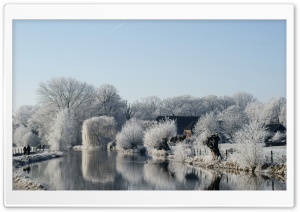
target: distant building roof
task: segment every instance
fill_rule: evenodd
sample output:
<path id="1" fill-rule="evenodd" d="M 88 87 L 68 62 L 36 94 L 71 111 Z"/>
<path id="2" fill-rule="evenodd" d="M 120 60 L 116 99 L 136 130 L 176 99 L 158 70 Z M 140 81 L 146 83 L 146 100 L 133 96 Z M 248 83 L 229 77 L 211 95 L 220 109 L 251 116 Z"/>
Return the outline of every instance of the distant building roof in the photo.
<path id="1" fill-rule="evenodd" d="M 183 134 L 184 132 L 184 130 L 193 130 L 193 129 L 199 118 L 199 116 L 158 116 L 155 120 L 155 121 L 159 121 L 158 122 L 166 119 L 167 118 L 171 120 L 175 120 L 177 124 L 177 134 Z"/>
<path id="2" fill-rule="evenodd" d="M 285 132 L 286 130 L 286 129 L 283 125 L 279 124 L 269 124 L 264 127 L 268 130 L 268 131 L 276 133 L 277 131 L 281 132 Z"/>

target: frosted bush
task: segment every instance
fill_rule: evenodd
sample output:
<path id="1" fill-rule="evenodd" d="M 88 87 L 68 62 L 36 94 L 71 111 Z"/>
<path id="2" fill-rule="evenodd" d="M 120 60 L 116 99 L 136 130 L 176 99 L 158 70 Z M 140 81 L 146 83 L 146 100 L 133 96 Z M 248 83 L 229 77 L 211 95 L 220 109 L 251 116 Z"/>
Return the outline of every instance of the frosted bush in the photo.
<path id="1" fill-rule="evenodd" d="M 271 139 L 273 142 L 281 142 L 283 139 L 284 141 L 285 135 L 286 134 L 280 133 L 279 131 L 275 133 Z"/>
<path id="2" fill-rule="evenodd" d="M 109 142 L 115 139 L 117 124 L 114 118 L 105 116 L 101 116 L 99 117 L 93 117 L 84 121 L 83 123 L 82 132 L 82 141 L 83 141 L 82 145 L 85 147 L 106 147 Z"/>
<path id="3" fill-rule="evenodd" d="M 143 145 L 143 140 L 144 132 L 141 121 L 133 118 L 126 122 L 121 131 L 116 136 L 116 146 L 118 150 L 121 150 L 134 149 L 138 147 L 138 145 Z"/>
<path id="4" fill-rule="evenodd" d="M 174 149 L 174 156 L 175 160 L 179 161 L 180 162 L 185 162 L 185 160 L 192 156 L 192 150 L 186 145 L 179 143 L 181 144 L 177 144 Z"/>
<path id="5" fill-rule="evenodd" d="M 168 120 L 168 119 L 163 122 L 159 122 L 155 123 L 147 129 L 145 134 L 144 137 L 144 144 L 148 151 L 152 149 L 160 149 L 161 146 L 163 142 L 167 141 L 172 137 L 174 137 L 177 133 L 177 128 L 176 124 L 174 120 Z"/>
<path id="6" fill-rule="evenodd" d="M 262 157 L 262 144 L 265 140 L 265 139 L 268 135 L 268 133 L 264 128 L 259 122 L 250 122 L 250 124 L 245 126 L 235 134 L 234 138 L 234 142 L 236 143 L 237 150 L 241 155 L 241 156 L 240 160 L 244 160 L 245 163 L 250 167 L 253 172 L 257 166 L 261 163 Z"/>

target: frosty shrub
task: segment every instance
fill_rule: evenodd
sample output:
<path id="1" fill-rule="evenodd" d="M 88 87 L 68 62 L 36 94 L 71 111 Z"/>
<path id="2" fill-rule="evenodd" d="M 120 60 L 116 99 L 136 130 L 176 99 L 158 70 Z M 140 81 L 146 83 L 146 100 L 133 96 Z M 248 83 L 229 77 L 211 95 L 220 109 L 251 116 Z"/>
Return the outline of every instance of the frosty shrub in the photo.
<path id="1" fill-rule="evenodd" d="M 280 142 L 284 140 L 285 138 L 285 134 L 284 133 L 280 133 L 278 130 L 273 136 L 271 139 L 273 142 Z"/>
<path id="2" fill-rule="evenodd" d="M 184 144 L 180 143 L 176 145 L 174 149 L 174 156 L 175 160 L 176 160 L 180 162 L 185 162 L 186 159 L 192 156 L 192 150 L 187 146 Z"/>
<path id="3" fill-rule="evenodd" d="M 260 163 L 262 158 L 262 143 L 264 143 L 265 139 L 268 135 L 268 132 L 264 129 L 263 125 L 258 122 L 250 122 L 250 124 L 246 125 L 236 133 L 234 137 L 234 141 L 237 145 L 236 146 L 237 150 L 241 155 L 240 161 L 241 160 L 245 160 L 242 162 L 245 162 L 253 172 Z"/>
<path id="4" fill-rule="evenodd" d="M 101 116 L 99 117 L 93 117 L 84 121 L 83 123 L 82 132 L 82 141 L 83 141 L 82 145 L 85 147 L 106 147 L 109 142 L 115 139 L 117 124 L 114 118 L 105 116 Z"/>
<path id="5" fill-rule="evenodd" d="M 51 150 L 66 150 L 72 147 L 72 143 L 76 140 L 74 131 L 75 127 L 74 117 L 72 112 L 66 108 L 65 108 L 57 114 L 57 115 L 54 119 L 51 125 L 51 127 L 47 136 L 48 143 L 50 146 Z"/>
<path id="6" fill-rule="evenodd" d="M 143 143 L 144 130 L 143 130 L 141 121 L 138 120 L 134 118 L 133 118 L 126 122 L 121 131 L 116 136 L 116 146 L 118 150 L 122 150 L 133 149 L 137 148 L 138 145 L 142 145 Z"/>
<path id="7" fill-rule="evenodd" d="M 144 137 L 144 143 L 145 147 L 149 150 L 157 149 L 158 150 L 165 141 L 170 139 L 170 138 L 175 136 L 177 133 L 177 127 L 175 122 L 176 121 L 167 119 L 164 121 L 155 123 L 147 129 L 145 134 Z"/>

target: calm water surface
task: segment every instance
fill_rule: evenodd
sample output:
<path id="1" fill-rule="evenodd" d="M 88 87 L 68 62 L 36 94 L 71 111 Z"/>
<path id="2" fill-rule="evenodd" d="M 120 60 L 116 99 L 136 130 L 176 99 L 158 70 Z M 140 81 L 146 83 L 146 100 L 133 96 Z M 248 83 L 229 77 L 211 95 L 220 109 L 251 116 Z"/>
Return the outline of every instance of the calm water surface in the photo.
<path id="1" fill-rule="evenodd" d="M 115 152 L 111 152 L 96 150 L 90 151 L 86 150 L 80 151 L 72 151 L 67 155 L 61 158 L 54 159 L 30 165 L 30 171 L 28 174 L 30 177 L 39 179 L 40 181 L 48 183 L 54 190 L 286 190 L 286 183 L 261 175 L 254 175 L 242 173 L 230 172 L 223 173 L 199 168 L 193 168 L 187 165 L 172 161 L 151 159 L 150 157 L 138 155 L 125 155 Z"/>

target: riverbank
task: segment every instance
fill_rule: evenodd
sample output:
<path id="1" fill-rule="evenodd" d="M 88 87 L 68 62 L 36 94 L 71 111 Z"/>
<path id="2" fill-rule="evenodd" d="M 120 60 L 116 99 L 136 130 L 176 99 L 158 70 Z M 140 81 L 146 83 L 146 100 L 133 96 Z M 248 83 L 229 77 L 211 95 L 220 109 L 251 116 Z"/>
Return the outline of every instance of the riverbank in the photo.
<path id="1" fill-rule="evenodd" d="M 212 160 L 212 159 L 210 155 L 207 155 L 203 156 L 188 157 L 183 161 L 180 162 L 187 164 L 195 168 L 203 168 L 218 171 L 233 171 L 251 173 L 250 167 L 243 165 L 240 164 L 236 162 L 224 160 L 218 160 L 220 161 Z M 262 164 L 261 164 L 256 168 L 255 173 L 257 173 L 267 175 L 275 179 L 286 182 L 286 178 L 287 170 L 286 163 L 264 163 Z M 170 160 L 177 161 L 173 154 L 166 157 Z"/>
<path id="2" fill-rule="evenodd" d="M 13 157 L 13 180 L 13 190 L 48 190 L 50 189 L 47 183 L 38 181 L 39 180 L 32 179 L 27 176 L 26 175 L 25 171 L 30 171 L 30 167 L 28 165 L 32 164 L 33 163 L 39 162 L 51 159 L 61 157 L 63 156 L 63 152 L 41 152 L 43 153 L 38 153 L 30 155 L 26 155 L 18 156 Z"/>

